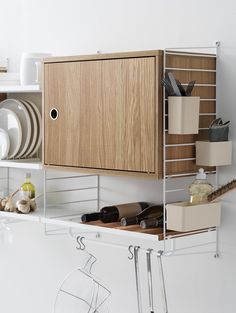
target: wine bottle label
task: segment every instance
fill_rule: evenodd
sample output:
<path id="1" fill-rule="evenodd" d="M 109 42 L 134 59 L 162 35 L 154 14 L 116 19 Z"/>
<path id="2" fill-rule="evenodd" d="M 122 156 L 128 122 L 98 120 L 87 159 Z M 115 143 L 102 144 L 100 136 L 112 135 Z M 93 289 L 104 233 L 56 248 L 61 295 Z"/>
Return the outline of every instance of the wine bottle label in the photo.
<path id="1" fill-rule="evenodd" d="M 117 205 L 116 206 L 119 212 L 119 219 L 121 219 L 123 217 L 131 217 L 138 214 L 142 211 L 142 209 L 139 203 L 129 203 L 131 204 Z"/>

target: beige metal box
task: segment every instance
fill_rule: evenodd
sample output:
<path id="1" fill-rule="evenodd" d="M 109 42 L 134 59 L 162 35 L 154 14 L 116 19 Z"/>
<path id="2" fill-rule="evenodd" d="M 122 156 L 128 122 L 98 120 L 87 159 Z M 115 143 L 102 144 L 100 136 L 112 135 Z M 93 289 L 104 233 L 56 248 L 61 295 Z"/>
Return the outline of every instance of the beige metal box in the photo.
<path id="1" fill-rule="evenodd" d="M 221 213 L 221 203 L 219 202 L 199 204 L 200 205 L 191 205 L 187 202 L 180 202 L 178 203 L 167 204 L 166 208 L 167 210 L 167 229 L 172 230 L 185 232 L 190 231 L 212 227 L 220 225 Z"/>
<path id="2" fill-rule="evenodd" d="M 171 96 L 173 97 L 168 97 L 168 134 L 197 134 L 199 131 L 199 117 L 200 97 L 177 97 Z"/>
<path id="3" fill-rule="evenodd" d="M 230 165 L 232 162 L 232 141 L 217 142 L 201 141 L 197 141 L 196 144 L 196 164 L 202 166 L 217 166 Z"/>

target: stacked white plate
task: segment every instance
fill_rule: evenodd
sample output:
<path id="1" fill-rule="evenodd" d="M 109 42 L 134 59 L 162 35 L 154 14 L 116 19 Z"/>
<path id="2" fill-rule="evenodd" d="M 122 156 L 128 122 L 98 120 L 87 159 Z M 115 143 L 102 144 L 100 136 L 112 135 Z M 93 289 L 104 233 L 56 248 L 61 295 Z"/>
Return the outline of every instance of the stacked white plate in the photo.
<path id="1" fill-rule="evenodd" d="M 40 147 L 41 143 L 42 134 L 41 133 L 41 115 L 39 110 L 33 102 L 28 100 L 6 99 L 0 103 L 0 159 L 25 159 L 34 157 L 37 153 Z"/>

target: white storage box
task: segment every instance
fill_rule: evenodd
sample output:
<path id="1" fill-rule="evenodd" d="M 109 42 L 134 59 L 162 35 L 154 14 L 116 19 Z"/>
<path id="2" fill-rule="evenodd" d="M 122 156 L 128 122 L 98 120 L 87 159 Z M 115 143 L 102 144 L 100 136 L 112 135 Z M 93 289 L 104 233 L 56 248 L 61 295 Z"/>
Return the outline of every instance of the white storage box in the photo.
<path id="1" fill-rule="evenodd" d="M 173 96 L 168 98 L 168 134 L 197 134 L 199 131 L 199 117 L 200 97 L 183 97 Z"/>
<path id="2" fill-rule="evenodd" d="M 197 141 L 196 144 L 196 164 L 200 166 L 219 166 L 228 165 L 232 164 L 232 141 L 215 142 L 203 141 Z"/>
<path id="3" fill-rule="evenodd" d="M 178 203 L 167 204 L 166 208 L 167 210 L 167 229 L 172 230 L 183 232 L 191 231 L 218 226 L 220 225 L 221 215 L 221 203 L 219 202 L 199 204 L 200 205 L 191 205 L 187 202 L 180 202 Z"/>

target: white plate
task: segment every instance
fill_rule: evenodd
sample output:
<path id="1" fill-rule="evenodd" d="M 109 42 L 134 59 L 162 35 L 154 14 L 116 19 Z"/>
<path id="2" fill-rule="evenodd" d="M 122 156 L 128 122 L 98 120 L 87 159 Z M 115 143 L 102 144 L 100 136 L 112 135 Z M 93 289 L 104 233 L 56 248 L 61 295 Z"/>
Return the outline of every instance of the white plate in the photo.
<path id="1" fill-rule="evenodd" d="M 32 107 L 27 101 L 21 99 L 19 100 L 27 109 L 30 117 L 31 123 L 31 136 L 29 145 L 24 155 L 22 155 L 22 158 L 26 158 L 31 152 L 35 146 L 37 140 L 38 134 L 38 129 L 36 116 L 34 111 Z"/>
<path id="2" fill-rule="evenodd" d="M 37 140 L 35 146 L 31 152 L 30 151 L 28 157 L 33 157 L 38 151 L 42 142 L 42 117 L 40 112 L 38 108 L 34 102 L 28 100 L 24 100 L 31 105 L 36 115 L 37 119 L 37 123 L 38 135 Z"/>
<path id="3" fill-rule="evenodd" d="M 0 128 L 0 160 L 1 160 L 5 159 L 8 155 L 8 154 L 10 147 L 10 140 L 8 134 L 4 129 Z"/>
<path id="4" fill-rule="evenodd" d="M 21 145 L 22 139 L 22 130 L 20 121 L 18 117 L 12 110 L 4 108 L 0 108 L 0 122 L 1 128 L 5 130 L 7 133 L 10 139 L 10 147 L 8 155 L 8 158 L 14 158 L 17 153 L 18 152 Z"/>
<path id="5" fill-rule="evenodd" d="M 5 108 L 9 109 L 15 113 L 18 117 L 20 121 L 22 129 L 22 140 L 20 148 L 18 152 L 14 157 L 16 158 L 20 158 L 21 157 L 25 154 L 30 143 L 31 133 L 31 123 L 29 114 L 24 104 L 19 101 L 15 99 L 6 99 L 0 103 L 0 108 Z"/>

